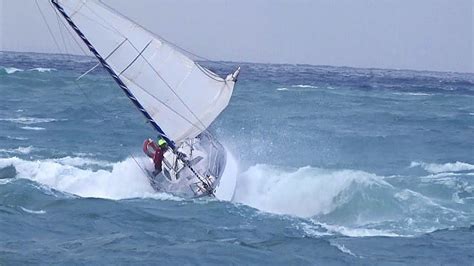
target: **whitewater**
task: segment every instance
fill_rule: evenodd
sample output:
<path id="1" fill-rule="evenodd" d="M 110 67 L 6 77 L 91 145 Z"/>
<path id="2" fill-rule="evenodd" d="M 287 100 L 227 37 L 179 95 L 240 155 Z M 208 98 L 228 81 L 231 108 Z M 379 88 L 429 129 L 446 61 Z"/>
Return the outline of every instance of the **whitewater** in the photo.
<path id="1" fill-rule="evenodd" d="M 241 76 L 230 105 L 210 128 L 228 150 L 230 174 L 239 176 L 231 202 L 210 198 L 191 200 L 153 191 L 140 166 L 153 167 L 141 152 L 141 141 L 155 134 L 103 70 L 96 70 L 75 83 L 75 79 L 96 64 L 92 58 L 83 57 L 2 52 L 0 63 L 0 263 L 84 263 L 95 261 L 106 263 L 127 263 L 286 264 L 317 264 L 442 263 L 469 264 L 474 256 L 474 115 L 474 76 L 470 74 L 295 65 L 242 64 Z M 232 70 L 235 64 L 202 62 L 214 71 L 224 74 Z"/>

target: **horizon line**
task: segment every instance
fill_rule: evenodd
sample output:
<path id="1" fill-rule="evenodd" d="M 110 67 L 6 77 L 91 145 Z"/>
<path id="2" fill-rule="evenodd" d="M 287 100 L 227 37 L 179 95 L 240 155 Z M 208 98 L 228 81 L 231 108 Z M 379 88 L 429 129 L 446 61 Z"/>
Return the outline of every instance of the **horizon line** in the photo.
<path id="1" fill-rule="evenodd" d="M 406 71 L 419 72 L 444 73 L 457 74 L 461 74 L 474 75 L 474 71 L 472 72 L 447 71 L 435 70 L 418 69 L 402 68 L 394 68 L 372 67 L 365 67 L 342 65 L 332 65 L 301 63 L 281 63 L 259 62 L 242 61 L 224 60 L 192 60 L 198 62 L 220 62 L 224 63 L 247 64 L 275 65 L 309 66 L 320 67 L 348 68 L 353 69 L 376 70 Z M 44 55 L 67 56 L 71 56 L 91 58 L 95 60 L 97 59 L 92 55 L 88 55 L 65 53 L 42 52 L 22 51 L 4 50 L 0 50 L 0 53 L 14 53 L 35 54 Z"/>

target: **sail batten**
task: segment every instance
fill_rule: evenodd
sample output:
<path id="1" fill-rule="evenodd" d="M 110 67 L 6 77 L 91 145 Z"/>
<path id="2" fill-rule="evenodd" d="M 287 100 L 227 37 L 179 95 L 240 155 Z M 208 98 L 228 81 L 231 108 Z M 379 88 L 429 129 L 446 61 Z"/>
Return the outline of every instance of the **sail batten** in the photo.
<path id="1" fill-rule="evenodd" d="M 107 56 L 102 59 L 110 68 L 110 72 L 113 77 L 119 79 L 127 89 L 131 100 L 136 100 L 144 111 L 158 126 L 166 136 L 178 143 L 186 139 L 195 137 L 207 128 L 227 106 L 233 91 L 235 79 L 222 79 L 211 71 L 201 66 L 173 47 L 134 22 L 117 13 L 97 0 L 52 0 L 62 7 L 74 23 L 87 38 L 98 54 Z M 98 26 L 99 21 L 103 21 L 107 24 Z"/>

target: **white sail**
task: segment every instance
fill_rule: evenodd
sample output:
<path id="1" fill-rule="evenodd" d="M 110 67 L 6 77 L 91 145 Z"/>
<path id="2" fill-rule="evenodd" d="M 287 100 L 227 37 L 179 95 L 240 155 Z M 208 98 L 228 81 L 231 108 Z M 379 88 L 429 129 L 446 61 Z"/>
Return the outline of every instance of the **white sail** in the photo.
<path id="1" fill-rule="evenodd" d="M 168 44 L 145 29 L 96 0 L 59 0 L 58 2 L 76 25 L 124 83 L 133 95 L 157 124 L 162 128 L 166 136 L 178 143 L 188 138 L 193 138 L 206 129 L 227 106 L 233 91 L 236 73 L 223 79 L 198 64 Z"/>

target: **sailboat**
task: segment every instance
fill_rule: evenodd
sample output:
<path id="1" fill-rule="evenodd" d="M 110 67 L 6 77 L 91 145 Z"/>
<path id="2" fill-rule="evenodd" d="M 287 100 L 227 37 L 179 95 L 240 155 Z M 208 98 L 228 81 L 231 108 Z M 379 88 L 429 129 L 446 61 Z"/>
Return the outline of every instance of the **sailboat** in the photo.
<path id="1" fill-rule="evenodd" d="M 119 87 L 142 114 L 160 138 L 164 139 L 169 147 L 164 155 L 161 174 L 156 175 L 150 171 L 146 171 L 150 184 L 156 191 L 165 192 L 186 197 L 197 197 L 219 195 L 220 190 L 228 190 L 235 182 L 235 176 L 229 177 L 224 174 L 227 163 L 227 154 L 223 145 L 207 130 L 210 125 L 228 105 L 241 68 L 223 78 L 191 59 L 173 45 L 162 38 L 157 36 L 99 0 L 51 0 L 53 7 L 112 77 Z M 226 192 L 218 198 L 230 199 L 232 193 Z M 224 176 L 230 180 L 223 180 Z"/>

